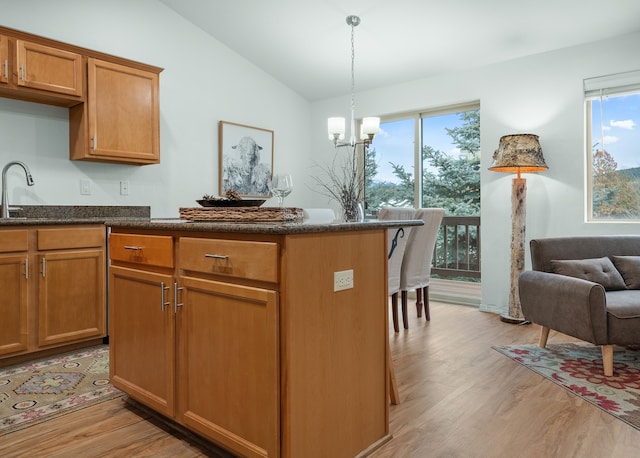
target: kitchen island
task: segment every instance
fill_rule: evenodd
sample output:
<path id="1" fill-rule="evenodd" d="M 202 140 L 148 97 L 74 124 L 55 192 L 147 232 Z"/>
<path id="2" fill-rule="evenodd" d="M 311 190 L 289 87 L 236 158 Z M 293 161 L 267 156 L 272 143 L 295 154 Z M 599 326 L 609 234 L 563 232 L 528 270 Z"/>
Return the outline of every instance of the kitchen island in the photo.
<path id="1" fill-rule="evenodd" d="M 106 221 L 111 228 L 109 297 L 110 307 L 111 382 L 137 401 L 238 455 L 261 457 L 364 457 L 390 439 L 389 412 L 387 270 L 387 228 L 420 225 L 420 221 L 368 221 L 360 223 L 309 224 L 305 223 L 235 223 L 189 222 L 182 220 L 151 220 L 143 221 Z M 334 285 L 334 274 L 352 279 L 351 283 Z"/>

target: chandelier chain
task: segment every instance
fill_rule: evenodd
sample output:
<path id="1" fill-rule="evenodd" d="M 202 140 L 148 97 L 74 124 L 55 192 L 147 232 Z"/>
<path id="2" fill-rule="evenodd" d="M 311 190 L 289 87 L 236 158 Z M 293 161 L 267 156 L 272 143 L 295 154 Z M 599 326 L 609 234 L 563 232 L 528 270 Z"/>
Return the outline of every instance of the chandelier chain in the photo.
<path id="1" fill-rule="evenodd" d="M 354 30 L 357 23 L 351 22 L 351 138 L 350 138 L 352 146 L 356 140 L 355 137 L 355 45 Z"/>

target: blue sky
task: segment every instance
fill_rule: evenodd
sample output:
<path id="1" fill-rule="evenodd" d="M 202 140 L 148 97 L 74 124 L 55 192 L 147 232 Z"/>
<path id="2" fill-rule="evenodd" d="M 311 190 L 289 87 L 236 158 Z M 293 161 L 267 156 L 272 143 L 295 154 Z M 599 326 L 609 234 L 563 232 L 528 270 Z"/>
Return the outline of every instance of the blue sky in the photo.
<path id="1" fill-rule="evenodd" d="M 592 144 L 598 143 L 597 149 L 601 149 L 603 133 L 605 150 L 611 154 L 618 164 L 618 170 L 640 167 L 640 115 L 640 94 L 603 98 L 602 111 L 602 117 L 604 121 L 601 127 L 600 102 L 599 98 L 592 100 Z"/>
<path id="2" fill-rule="evenodd" d="M 605 148 L 614 158 L 618 164 L 618 169 L 640 167 L 640 94 L 603 98 L 603 113 L 604 123 L 600 126 L 600 99 L 592 100 L 592 144 L 598 143 L 598 148 L 601 148 L 603 132 Z M 414 161 L 414 118 L 381 123 L 381 132 L 374 138 L 373 145 L 376 151 L 376 160 L 378 164 L 378 174 L 375 181 L 399 182 L 392 172 L 391 162 L 404 165 L 405 170 L 413 173 Z M 446 134 L 445 127 L 452 128 L 462 124 L 457 113 L 452 114 L 423 118 L 424 143 L 455 157 L 460 153 L 451 142 L 451 138 Z"/>
<path id="3" fill-rule="evenodd" d="M 414 118 L 381 123 L 381 132 L 376 135 L 372 144 L 376 151 L 376 161 L 378 165 L 378 173 L 376 181 L 387 181 L 396 183 L 400 181 L 394 176 L 390 162 L 403 165 L 406 171 L 413 173 L 414 169 Z M 456 127 L 462 124 L 458 114 L 445 115 L 423 118 L 423 142 L 456 158 L 459 152 L 451 142 L 451 138 L 446 134 L 445 127 L 450 128 Z"/>

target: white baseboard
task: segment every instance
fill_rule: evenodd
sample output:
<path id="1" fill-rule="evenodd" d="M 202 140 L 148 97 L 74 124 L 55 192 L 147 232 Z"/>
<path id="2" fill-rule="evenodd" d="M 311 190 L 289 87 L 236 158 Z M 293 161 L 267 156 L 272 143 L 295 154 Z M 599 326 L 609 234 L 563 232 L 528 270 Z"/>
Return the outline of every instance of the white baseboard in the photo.
<path id="1" fill-rule="evenodd" d="M 439 279 L 430 279 L 429 296 L 431 300 L 469 306 L 480 307 L 482 295 L 481 283 L 458 281 Z"/>

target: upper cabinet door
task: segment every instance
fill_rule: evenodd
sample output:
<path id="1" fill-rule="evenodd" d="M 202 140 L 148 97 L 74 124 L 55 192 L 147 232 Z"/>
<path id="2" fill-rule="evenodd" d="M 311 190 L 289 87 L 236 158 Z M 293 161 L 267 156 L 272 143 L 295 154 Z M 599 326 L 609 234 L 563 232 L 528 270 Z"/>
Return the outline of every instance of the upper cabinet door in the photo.
<path id="1" fill-rule="evenodd" d="M 17 85 L 25 87 L 81 97 L 83 93 L 83 83 L 82 56 L 79 54 L 26 41 L 22 40 L 16 40 L 16 63 L 15 70 L 17 77 Z"/>
<path id="2" fill-rule="evenodd" d="M 9 57 L 8 50 L 9 52 L 8 43 L 8 39 L 5 35 L 0 35 L 0 83 L 7 83 L 9 80 Z"/>
<path id="3" fill-rule="evenodd" d="M 91 58 L 88 61 L 88 86 L 86 107 L 88 116 L 89 156 L 95 160 L 111 160 L 131 163 L 148 164 L 159 163 L 159 78 L 157 73 Z"/>

